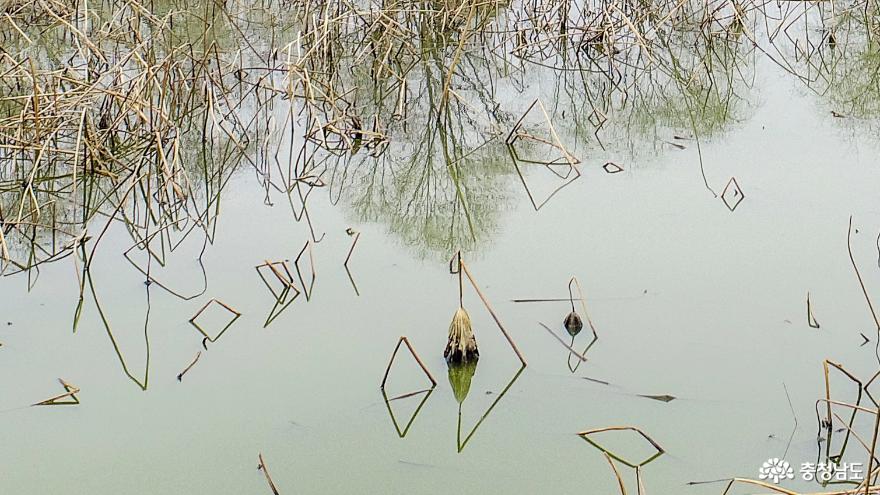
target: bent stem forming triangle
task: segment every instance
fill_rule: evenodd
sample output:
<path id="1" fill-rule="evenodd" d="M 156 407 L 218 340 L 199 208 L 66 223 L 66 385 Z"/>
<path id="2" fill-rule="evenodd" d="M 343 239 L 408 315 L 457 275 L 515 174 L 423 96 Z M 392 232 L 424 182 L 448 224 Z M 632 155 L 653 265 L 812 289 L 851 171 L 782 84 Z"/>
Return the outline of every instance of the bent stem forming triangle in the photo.
<path id="1" fill-rule="evenodd" d="M 583 431 L 576 434 L 609 457 L 619 462 L 632 468 L 640 468 L 655 460 L 666 452 L 655 440 L 654 440 L 640 429 L 632 426 L 615 426 Z M 644 460 L 640 462 L 631 462 L 621 457 L 607 449 L 589 436 L 610 431 L 632 431 L 637 433 L 642 437 L 655 449 L 655 453 Z"/>
<path id="2" fill-rule="evenodd" d="M 213 343 L 217 341 L 242 314 L 219 300 L 212 298 L 189 320 L 189 323 L 195 327 L 207 340 Z M 217 334 L 212 337 L 196 321 L 198 318 L 211 304 L 217 304 L 234 316 L 229 321 Z"/>
<path id="3" fill-rule="evenodd" d="M 55 396 L 38 403 L 32 404 L 32 406 L 72 405 L 77 405 L 81 403 L 75 394 L 79 393 L 80 389 L 59 378 L 59 381 L 66 391 L 66 393 Z"/>
<path id="4" fill-rule="evenodd" d="M 400 348 L 401 344 L 405 344 L 411 354 L 426 376 L 432 383 L 432 388 L 436 386 L 437 382 L 419 357 L 407 338 L 408 337 L 401 336 L 392 354 L 385 371 L 380 388 L 384 391 L 387 380 L 393 363 Z"/>

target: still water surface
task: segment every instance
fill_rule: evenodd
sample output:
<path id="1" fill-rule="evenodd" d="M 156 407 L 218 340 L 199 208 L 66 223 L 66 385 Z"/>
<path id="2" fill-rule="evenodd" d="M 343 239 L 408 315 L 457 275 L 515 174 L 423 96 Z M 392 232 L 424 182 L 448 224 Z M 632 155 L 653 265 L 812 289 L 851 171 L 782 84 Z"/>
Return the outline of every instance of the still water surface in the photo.
<path id="1" fill-rule="evenodd" d="M 442 354 L 449 321 L 457 305 L 457 279 L 448 273 L 448 255 L 380 215 L 367 215 L 350 201 L 333 206 L 324 198 L 310 202 L 310 215 L 324 240 L 313 248 L 316 277 L 310 302 L 301 297 L 264 329 L 273 301 L 253 269 L 265 260 L 294 259 L 310 235 L 306 223 L 295 223 L 283 201 L 268 207 L 253 173 L 239 170 L 226 190 L 215 238 L 203 257 L 209 282 L 205 295 L 184 302 L 151 285 L 121 256 L 132 242 L 122 227 L 111 228 L 97 251 L 92 277 L 131 373 L 142 378 L 146 361 L 145 324 L 149 331 L 149 386 L 145 392 L 125 376 L 94 305 L 87 305 L 75 334 L 71 328 L 80 287 L 72 260 L 45 265 L 31 291 L 25 274 L 0 280 L 0 439 L 0 486 L 5 494 L 213 494 L 270 493 L 256 458 L 261 452 L 281 493 L 615 493 L 616 482 L 602 453 L 576 435 L 580 430 L 635 425 L 662 445 L 666 453 L 641 469 L 648 493 L 721 493 L 722 485 L 686 485 L 691 481 L 754 476 L 767 457 L 784 457 L 796 465 L 817 459 L 815 400 L 823 395 L 822 361 L 828 358 L 867 378 L 875 364 L 873 323 L 847 256 L 847 222 L 853 215 L 853 248 L 869 289 L 880 294 L 876 232 L 880 229 L 878 140 L 870 121 L 830 116 L 835 106 L 763 58 L 734 118 L 700 142 L 706 177 L 718 191 L 734 175 L 747 197 L 733 213 L 703 186 L 695 142 L 672 137 L 687 130 L 657 127 L 656 138 L 685 145 L 585 146 L 569 133 L 563 137 L 581 160 L 583 175 L 535 213 L 516 175 L 508 173 L 496 179 L 481 240 L 468 254 L 470 269 L 529 363 L 524 371 L 474 292 L 464 294 L 482 354 L 467 398 L 460 407 L 450 387 Z M 379 386 L 388 359 L 399 337 L 406 334 L 438 382 L 403 438 L 398 435 Z M 575 373 L 568 352 L 538 325 L 541 321 L 560 333 L 569 303 L 513 303 L 513 299 L 565 298 L 571 276 L 580 279 L 599 338 Z M 154 266 L 153 277 L 190 294 L 202 288 L 198 241 L 184 245 L 165 268 Z M 213 297 L 243 313 L 220 339 L 202 348 L 202 336 L 187 320 Z M 404 352 L 389 377 L 388 397 L 424 388 L 425 378 Z M 633 435 L 603 437 L 629 460 L 650 457 L 652 449 Z M 78 406 L 26 407 L 60 392 L 59 377 L 81 388 Z M 401 431 L 425 395 L 390 401 Z M 351 244 L 346 228 L 362 233 L 349 265 L 357 294 L 342 264 Z M 501 107 L 517 115 L 530 99 L 511 93 Z M 808 327 L 804 302 L 808 291 L 820 329 Z M 553 177 L 529 172 L 530 184 L 551 189 Z M 537 80 L 524 90 L 529 95 L 553 94 Z M 623 166 L 623 173 L 606 174 L 600 166 L 610 160 Z M 176 377 L 201 350 L 201 358 L 179 383 Z M 458 444 L 494 404 L 460 453 Z M 785 485 L 814 492 L 819 488 L 794 480 Z M 662 403 L 639 395 L 671 395 L 677 399 Z M 574 341 L 578 350 L 590 343 L 587 330 Z M 861 332 L 873 340 L 863 348 Z"/>

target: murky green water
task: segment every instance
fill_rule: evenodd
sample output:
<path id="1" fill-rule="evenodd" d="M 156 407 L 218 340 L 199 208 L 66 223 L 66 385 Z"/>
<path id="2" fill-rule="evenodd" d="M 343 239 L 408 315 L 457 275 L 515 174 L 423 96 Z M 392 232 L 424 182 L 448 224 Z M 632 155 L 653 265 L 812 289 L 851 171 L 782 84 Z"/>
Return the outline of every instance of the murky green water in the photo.
<path id="1" fill-rule="evenodd" d="M 152 284 L 122 256 L 135 242 L 125 223 L 112 221 L 91 255 L 90 284 L 112 329 L 112 341 L 89 289 L 74 333 L 82 263 L 72 257 L 0 279 L 0 486 L 4 494 L 205 494 L 271 493 L 257 462 L 261 452 L 280 493 L 615 493 L 617 482 L 603 454 L 576 433 L 611 426 L 635 426 L 651 436 L 666 452 L 639 469 L 647 493 L 721 493 L 724 484 L 688 485 L 687 482 L 756 476 L 768 457 L 783 457 L 796 466 L 818 460 L 816 401 L 824 395 L 822 360 L 837 361 L 866 382 L 876 370 L 877 332 L 847 253 L 847 223 L 853 219 L 852 248 L 869 293 L 880 293 L 877 235 L 880 211 L 874 203 L 880 182 L 876 114 L 852 99 L 869 99 L 878 81 L 844 78 L 820 95 L 765 55 L 747 55 L 729 85 L 737 95 L 717 110 L 708 96 L 691 126 L 681 97 L 622 104 L 602 134 L 605 150 L 578 126 L 591 113 L 583 97 L 558 89 L 566 86 L 528 69 L 520 84 L 508 84 L 492 98 L 509 117 L 473 127 L 499 136 L 492 145 L 458 144 L 473 153 L 463 165 L 467 213 L 435 145 L 407 139 L 424 130 L 429 140 L 450 130 L 414 125 L 383 159 L 337 162 L 320 177 L 335 186 L 309 190 L 309 224 L 295 220 L 285 192 L 265 188 L 266 168 L 257 173 L 247 162 L 232 173 L 203 256 L 205 294 L 183 301 L 163 285 L 185 296 L 203 291 L 203 270 L 198 260 L 206 235 L 196 229 L 173 253 L 150 262 Z M 508 129 L 536 97 L 546 104 L 567 150 L 580 160 L 580 174 L 536 212 L 502 142 Z M 460 407 L 448 380 L 442 353 L 459 290 L 446 262 L 460 246 L 481 289 L 526 358 L 524 370 L 476 293 L 464 286 L 481 356 L 467 397 Z M 569 301 L 514 303 L 514 299 L 568 298 L 568 280 L 575 275 L 582 286 L 599 338 L 587 351 L 587 361 L 571 372 L 577 360 L 539 325 L 544 323 L 561 335 Z M 388 360 L 400 336 L 406 335 L 439 385 L 430 393 L 386 401 L 379 386 Z M 281 312 L 253 267 L 267 261 L 290 260 L 290 268 L 309 238 L 315 276 L 308 301 L 303 293 Z M 216 341 L 203 344 L 203 335 L 187 321 L 214 297 L 242 314 Z M 427 379 L 402 349 L 388 379 L 387 398 L 425 389 Z M 599 437 L 626 460 L 648 459 L 655 451 L 633 434 Z M 561 181 L 543 167 L 526 168 L 523 176 L 540 203 Z M 58 377 L 80 388 L 78 405 L 28 407 L 64 391 Z M 720 193 L 734 176 L 746 197 L 733 212 L 703 184 Z M 296 159 L 283 137 L 271 145 L 283 168 Z M 309 251 L 302 258 L 297 291 L 310 284 Z M 223 311 L 206 315 L 209 335 L 225 325 Z M 108 218 L 98 216 L 88 226 L 89 235 L 97 238 Z M 822 488 L 796 479 L 784 486 L 812 492 Z M 635 471 L 617 464 L 633 494 Z M 807 325 L 806 294 L 820 329 Z M 572 347 L 582 350 L 591 342 L 587 328 Z M 280 122 L 289 114 L 282 102 L 270 111 Z M 360 233 L 346 271 L 352 229 Z M 624 171 L 609 175 L 601 166 L 611 160 Z M 137 249 L 131 257 L 143 268 L 150 258 Z M 865 456 L 852 448 L 845 459 L 862 463 Z M 179 382 L 177 376 L 201 353 Z"/>

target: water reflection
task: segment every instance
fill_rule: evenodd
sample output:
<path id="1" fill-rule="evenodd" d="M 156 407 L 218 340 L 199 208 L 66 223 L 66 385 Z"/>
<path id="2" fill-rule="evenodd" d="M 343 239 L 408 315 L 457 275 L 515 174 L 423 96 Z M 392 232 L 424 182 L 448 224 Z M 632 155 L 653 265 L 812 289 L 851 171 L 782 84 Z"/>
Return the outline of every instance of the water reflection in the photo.
<path id="1" fill-rule="evenodd" d="M 509 176 L 523 173 L 498 139 L 515 129 L 515 117 L 528 109 L 510 101 L 539 81 L 541 99 L 552 103 L 545 114 L 564 141 L 582 146 L 630 150 L 667 145 L 671 138 L 665 130 L 679 130 L 693 139 L 713 135 L 735 120 L 743 89 L 750 87 L 753 47 L 741 41 L 739 21 L 750 12 L 694 6 L 668 12 L 688 18 L 712 12 L 709 22 L 696 32 L 674 23 L 658 26 L 667 38 L 650 42 L 625 22 L 625 12 L 609 11 L 593 19 L 591 2 L 555 16 L 533 5 L 478 4 L 468 16 L 459 8 L 454 16 L 402 9 L 391 23 L 387 13 L 358 13 L 349 25 L 311 16 L 298 2 L 283 19 L 272 8 L 251 8 L 230 17 L 212 3 L 177 11 L 175 2 L 162 2 L 155 7 L 174 22 L 145 19 L 153 32 L 149 47 L 116 24 L 112 46 L 90 41 L 105 66 L 115 59 L 126 60 L 117 71 L 148 72 L 178 92 L 157 98 L 126 79 L 97 79 L 98 88 L 62 114 L 44 115 L 54 102 L 26 106 L 29 95 L 19 82 L 30 77 L 19 59 L 56 45 L 66 26 L 31 31 L 28 21 L 40 18 L 39 11 L 20 10 L 15 15 L 33 36 L 32 44 L 7 45 L 8 93 L 0 158 L 20 164 L 0 179 L 3 262 L 23 271 L 71 255 L 62 246 L 82 240 L 86 225 L 127 197 L 129 205 L 114 216 L 131 230 L 135 249 L 145 250 L 161 264 L 173 230 L 183 236 L 200 229 L 211 243 L 222 190 L 238 164 L 251 164 L 265 189 L 267 203 L 275 193 L 285 194 L 295 219 L 308 221 L 314 243 L 320 240 L 306 205 L 315 190 L 326 188 L 331 204 L 343 200 L 364 221 L 382 222 L 417 254 L 441 258 L 458 249 L 476 253 L 494 236 L 500 214 L 520 192 L 510 189 Z M 60 78 L 52 71 L 53 57 L 39 67 L 43 89 L 63 94 L 91 89 L 97 67 L 73 54 L 71 74 Z M 305 34 L 286 46 L 251 42 L 255 39 L 271 40 L 296 28 Z M 117 95 L 128 94 L 165 117 L 151 120 Z M 56 145 L 41 148 L 26 144 L 25 137 L 55 138 Z M 470 43 L 478 34 L 498 38 L 494 48 Z M 146 50 L 155 48 L 167 58 L 145 66 Z M 92 14 L 109 22 L 115 12 L 103 6 Z M 4 39 L 23 41 L 10 26 L 0 32 Z M 357 44 L 370 47 L 356 58 L 345 53 Z M 57 120 L 57 126 L 34 128 L 33 122 Z M 719 27 L 726 36 L 706 35 Z M 246 47 L 235 60 L 233 47 Z M 536 208 L 550 198 L 532 199 Z M 161 285 L 181 297 L 194 297 Z M 158 237 L 162 247 L 146 245 Z M 167 50 L 180 44 L 190 51 Z M 205 16 L 190 15 L 203 8 Z"/>
<path id="2" fill-rule="evenodd" d="M 265 329 L 292 304 L 301 293 L 294 283 L 293 277 L 287 260 L 272 262 L 266 261 L 262 264 L 256 266 L 255 268 L 262 281 L 274 297 L 275 302 L 266 319 L 264 326 Z M 266 273 L 267 269 L 271 274 L 273 278 L 267 278 Z M 280 287 L 273 286 L 280 284 Z M 274 285 L 272 281 L 274 278 Z"/>
<path id="3" fill-rule="evenodd" d="M 434 391 L 433 386 L 432 388 L 407 394 L 389 399 L 384 389 L 382 389 L 382 393 L 385 404 L 395 429 L 400 438 L 405 438 L 411 427 L 428 399 Z M 392 401 L 400 400 L 419 396 L 423 396 L 410 417 L 410 418 L 401 430 L 396 416 L 392 408 Z"/>
<path id="4" fill-rule="evenodd" d="M 458 452 L 462 452 L 468 443 L 473 437 L 484 422 L 525 370 L 526 366 L 521 366 L 512 376 L 510 380 L 489 406 L 482 414 L 479 419 L 469 431 L 465 430 L 466 435 L 462 436 L 462 406 L 469 390 L 471 379 L 476 370 L 476 363 L 475 361 L 470 364 L 456 365 L 450 366 L 449 373 L 449 380 L 452 387 L 456 400 L 459 402 L 456 439 Z"/>
<path id="5" fill-rule="evenodd" d="M 575 353 L 570 352 L 567 359 L 567 365 L 569 370 L 573 375 L 577 370 L 584 361 L 573 354 Z M 598 336 L 593 333 L 584 350 L 580 351 L 580 355 L 586 357 L 598 340 Z M 576 336 L 572 336 L 570 347 L 574 348 Z"/>

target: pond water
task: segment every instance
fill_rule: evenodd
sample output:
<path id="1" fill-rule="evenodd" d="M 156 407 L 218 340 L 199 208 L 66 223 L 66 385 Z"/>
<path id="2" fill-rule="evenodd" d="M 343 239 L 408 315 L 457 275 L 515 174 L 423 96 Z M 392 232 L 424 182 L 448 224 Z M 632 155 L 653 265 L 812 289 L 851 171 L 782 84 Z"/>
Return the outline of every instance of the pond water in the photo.
<path id="1" fill-rule="evenodd" d="M 822 457 L 816 401 L 825 395 L 823 360 L 839 363 L 865 382 L 877 371 L 877 330 L 847 251 L 849 219 L 852 252 L 869 294 L 880 293 L 878 253 L 880 162 L 875 118 L 844 104 L 833 91 L 818 93 L 765 54 L 750 54 L 730 109 L 717 121 L 697 111 L 698 123 L 689 126 L 683 98 L 652 107 L 647 122 L 619 107 L 600 144 L 576 128 L 591 107 L 536 70 L 493 97 L 511 125 L 536 98 L 548 108 L 566 153 L 577 157 L 580 174 L 536 211 L 504 147 L 461 145 L 475 156 L 458 172 L 407 139 L 387 151 L 413 157 L 411 162 L 351 162 L 320 174 L 329 185 L 331 174 L 352 174 L 345 188 L 308 187 L 308 219 L 296 220 L 286 193 L 265 186 L 270 174 L 245 162 L 229 173 L 209 233 L 168 232 L 178 247 L 151 258 L 131 245 L 151 232 L 103 213 L 87 221 L 88 278 L 80 254 L 0 279 L 0 485 L 4 493 L 242 494 L 272 492 L 258 466 L 260 453 L 280 493 L 616 493 L 620 488 L 607 458 L 577 433 L 607 427 L 638 427 L 665 451 L 638 470 L 646 493 L 722 493 L 725 483 L 688 484 L 734 477 L 755 478 L 767 458 L 783 457 L 796 467 Z M 465 278 L 463 305 L 469 310 L 481 354 L 467 396 L 460 404 L 450 384 L 443 355 L 450 320 L 458 306 L 458 280 L 448 265 L 458 246 L 479 287 L 528 363 L 524 369 L 481 300 Z M 564 331 L 571 277 L 577 277 L 598 336 L 581 364 L 541 326 L 542 322 L 581 352 L 592 341 L 589 326 L 571 341 Z M 287 259 L 296 293 L 312 286 L 280 311 L 255 266 Z M 188 320 L 213 299 L 241 313 L 216 341 L 208 341 Z M 596 441 L 633 465 L 655 454 L 651 445 L 631 430 L 596 434 Z M 384 394 L 379 385 L 399 337 L 406 336 L 438 384 L 431 392 L 388 400 L 431 385 L 403 347 L 397 355 Z M 546 166 L 523 166 L 523 178 L 539 201 L 562 182 Z M 213 337 L 232 316 L 212 304 L 197 322 Z M 79 388 L 76 405 L 29 406 L 65 392 L 58 377 Z M 732 211 L 719 196 L 733 176 L 745 197 Z M 277 124 L 279 168 L 298 159 Z M 468 208 L 463 210 L 447 174 L 465 174 Z M 630 493 L 637 492 L 635 470 L 615 460 Z M 808 493 L 823 489 L 798 477 L 783 486 Z M 864 463 L 867 455 L 851 445 L 844 459 Z M 282 122 L 290 108 L 278 101 L 269 112 Z M 868 442 L 873 419 L 857 418 L 858 425 Z M 806 294 L 819 329 L 808 325 Z M 151 285 L 135 267 L 149 264 Z M 618 174 L 602 169 L 608 161 L 623 168 Z M 407 137 L 422 130 L 417 118 Z M 836 392 L 850 384 L 831 381 Z"/>

